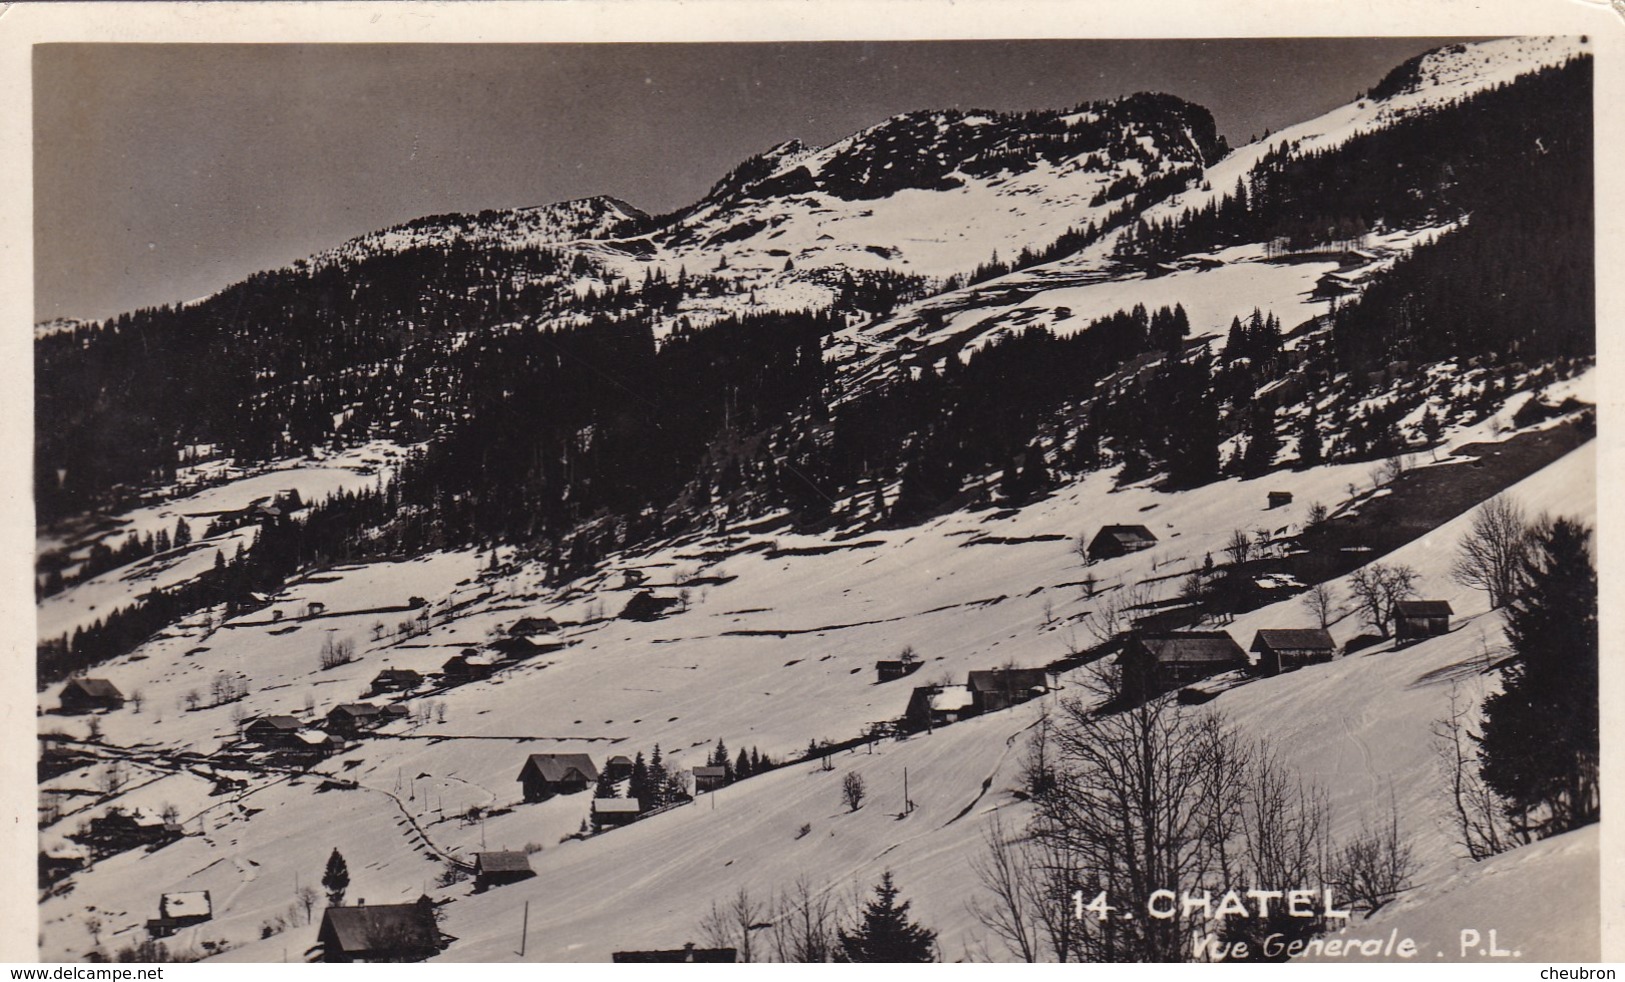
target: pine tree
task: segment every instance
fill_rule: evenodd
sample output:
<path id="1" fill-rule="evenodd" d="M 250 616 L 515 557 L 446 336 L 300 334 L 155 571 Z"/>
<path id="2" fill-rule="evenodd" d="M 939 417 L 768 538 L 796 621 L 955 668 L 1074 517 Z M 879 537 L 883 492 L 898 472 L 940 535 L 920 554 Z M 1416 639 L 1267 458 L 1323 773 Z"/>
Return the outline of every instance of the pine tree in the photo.
<path id="1" fill-rule="evenodd" d="M 645 808 L 655 808 L 670 803 L 669 791 L 669 776 L 658 743 L 651 754 L 648 770 L 647 785 L 647 800 L 641 799 Z"/>
<path id="2" fill-rule="evenodd" d="M 1535 530 L 1530 557 L 1525 560 L 1521 588 L 1504 610 L 1505 631 L 1517 659 L 1502 669 L 1502 690 L 1485 700 L 1482 751 L 1484 781 L 1506 800 L 1515 827 L 1530 836 L 1557 834 L 1596 821 L 1599 815 L 1597 782 L 1599 754 L 1598 609 L 1597 579 L 1590 552 L 1591 528 L 1570 519 L 1556 519 Z"/>
<path id="3" fill-rule="evenodd" d="M 341 906 L 350 881 L 347 865 L 339 850 L 335 848 L 329 858 L 321 883 L 328 893 L 330 906 Z"/>
<path id="4" fill-rule="evenodd" d="M 908 920 L 909 901 L 897 902 L 899 892 L 888 869 L 875 889 L 876 897 L 865 904 L 860 923 L 849 933 L 844 929 L 838 930 L 837 937 L 844 960 L 862 963 L 921 963 L 937 961 L 936 932 Z"/>
<path id="5" fill-rule="evenodd" d="M 190 544 L 192 540 L 192 534 L 189 526 L 184 517 L 180 517 L 177 521 L 176 527 L 173 538 L 173 544 L 175 548 L 182 548 Z"/>
<path id="6" fill-rule="evenodd" d="M 649 808 L 650 793 L 648 769 L 642 752 L 638 751 L 635 757 L 628 784 L 627 796 L 638 801 L 641 809 Z"/>
<path id="7" fill-rule="evenodd" d="M 618 797 L 617 783 L 610 779 L 609 771 L 606 769 L 600 772 L 594 793 L 594 798 L 613 798 Z"/>
<path id="8" fill-rule="evenodd" d="M 747 752 L 742 746 L 734 764 L 734 773 L 737 780 L 742 780 L 752 775 L 751 763 Z"/>
<path id="9" fill-rule="evenodd" d="M 1299 434 L 1298 445 L 1299 464 L 1304 467 L 1318 466 L 1323 461 L 1323 445 L 1313 413 L 1304 416 Z"/>

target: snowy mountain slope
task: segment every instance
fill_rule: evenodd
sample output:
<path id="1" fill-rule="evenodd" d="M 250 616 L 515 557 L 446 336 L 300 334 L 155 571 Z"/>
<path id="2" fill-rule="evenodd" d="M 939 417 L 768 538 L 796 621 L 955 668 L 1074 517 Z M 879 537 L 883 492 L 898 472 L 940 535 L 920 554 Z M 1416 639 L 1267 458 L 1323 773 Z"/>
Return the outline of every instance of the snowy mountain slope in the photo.
<path id="1" fill-rule="evenodd" d="M 1146 211 L 1147 220 L 1176 216 L 1186 208 L 1197 208 L 1232 190 L 1270 151 L 1290 146 L 1295 154 L 1306 154 L 1339 146 L 1358 134 L 1426 110 L 1445 106 L 1481 91 L 1513 81 L 1520 75 L 1559 64 L 1591 50 L 1580 38 L 1548 37 L 1544 38 L 1516 38 L 1452 45 L 1422 56 L 1402 87 L 1388 96 L 1362 98 L 1310 120 L 1290 126 L 1236 150 L 1204 171 L 1204 187 L 1176 194 Z M 1105 241 L 1094 248 L 1093 253 L 1104 255 L 1114 243 Z"/>
<path id="2" fill-rule="evenodd" d="M 956 725 L 931 736 L 876 748 L 875 802 L 850 818 L 836 816 L 835 785 L 804 766 L 771 773 L 720 793 L 715 807 L 748 795 L 747 828 L 720 838 L 694 805 L 585 843 L 558 843 L 585 817 L 585 796 L 570 796 L 466 826 L 452 817 L 469 808 L 515 805 L 517 767 L 530 751 L 635 752 L 660 743 L 679 767 L 694 766 L 718 737 L 784 758 L 814 739 L 851 737 L 868 722 L 900 715 L 912 683 L 872 684 L 872 662 L 912 642 L 926 660 L 920 681 L 1004 663 L 1044 664 L 1066 653 L 1068 620 L 1087 608 L 1070 539 L 1106 520 L 1148 520 L 1164 540 L 1156 550 L 1094 566 L 1104 589 L 1156 574 L 1165 585 L 1219 547 L 1239 515 L 1262 509 L 1265 488 L 1294 490 L 1298 502 L 1266 519 L 1289 526 L 1313 500 L 1335 501 L 1364 468 L 1349 464 L 1171 495 L 1140 489 L 1113 492 L 1103 474 L 1009 516 L 959 512 L 919 528 L 884 532 L 843 544 L 821 537 L 740 535 L 683 543 L 615 562 L 601 578 L 550 596 L 532 568 L 480 578 L 473 553 L 333 570 L 290 586 L 273 607 L 210 633 L 193 621 L 98 671 L 126 690 L 144 689 L 148 707 L 100 718 L 108 743 L 208 751 L 230 738 L 233 706 L 183 711 L 183 695 L 225 671 L 251 680 L 242 713 L 321 713 L 337 702 L 354 700 L 381 666 L 429 668 L 524 615 L 555 616 L 571 646 L 480 682 L 412 701 L 445 704 L 445 721 L 402 723 L 317 769 L 361 782 L 365 790 L 310 794 L 314 781 L 268 788 L 257 778 L 244 808 L 219 800 L 210 815 L 235 814 L 230 833 L 185 867 L 228 874 L 227 856 L 255 862 L 266 884 L 245 889 L 217 920 L 219 936 L 248 941 L 233 925 L 257 924 L 288 904 L 292 872 L 314 877 L 331 846 L 367 857 L 352 894 L 374 900 L 410 899 L 438 872 L 397 827 L 392 838 L 364 830 L 405 821 L 389 794 L 400 794 L 438 848 L 466 856 L 480 846 L 543 844 L 537 867 L 564 875 L 640 841 L 663 858 L 626 888 L 671 899 L 635 933 L 605 919 L 619 890 L 606 880 L 598 909 L 556 895 L 535 925 L 559 925 L 531 938 L 539 957 L 602 959 L 606 952 L 538 939 L 585 936 L 632 946 L 679 942 L 692 932 L 704 888 L 733 889 L 727 861 L 781 851 L 803 821 L 841 841 L 829 863 L 820 850 L 759 863 L 764 886 L 796 874 L 790 863 L 873 879 L 882 851 L 927 912 L 963 943 L 968 926 L 958 902 L 972 886 L 962 862 L 981 832 L 950 818 L 978 797 L 983 778 L 1006 789 L 1032 707 Z M 1419 676 L 1473 659 L 1481 642 L 1466 629 L 1391 658 L 1374 649 L 1318 672 L 1250 683 L 1215 703 L 1247 727 L 1263 727 L 1307 754 L 1299 766 L 1342 782 L 1335 801 L 1352 820 L 1386 776 L 1407 804 L 1428 785 L 1417 747 L 1444 688 L 1410 686 Z M 98 865 L 67 899 L 47 901 L 47 949 L 70 955 L 85 945 L 64 910 L 86 903 L 144 918 L 152 876 L 105 877 Z M 611 616 L 631 593 L 614 589 L 625 567 L 642 568 L 665 594 L 681 573 L 727 581 L 692 587 L 690 609 L 661 621 L 576 624 L 601 604 Z M 1531 506 L 1584 514 L 1593 451 L 1587 446 L 1520 487 Z M 409 619 L 409 596 L 431 597 L 431 631 L 393 646 L 370 641 L 371 624 Z M 1416 545 L 1426 589 L 1449 598 L 1471 619 L 1484 603 L 1445 582 L 1437 543 Z M 1395 763 L 1369 775 L 1357 743 L 1307 737 L 1335 713 L 1343 705 L 1347 731 Z M 904 765 L 920 784 L 913 796 L 923 809 L 901 824 L 881 813 Z M 323 672 L 315 652 L 328 633 L 356 641 L 360 661 Z M 1290 603 L 1240 618 L 1231 631 L 1245 643 L 1253 626 L 1304 619 Z M 477 925 L 518 894 L 453 904 L 453 919 Z M 450 957 L 499 957 L 475 927 L 451 929 L 472 943 Z M 1449 852 L 1443 833 L 1421 819 L 1414 832 L 1432 856 Z M 145 869 L 176 869 L 167 859 L 203 848 L 189 838 L 158 853 Z M 89 771 L 47 781 L 46 790 L 95 786 Z M 84 719 L 49 717 L 45 726 L 83 733 Z M 90 813 L 80 810 L 45 833 L 57 839 Z M 1353 678 L 1369 683 L 1366 702 L 1347 701 Z M 201 873 L 178 876 L 166 889 L 198 888 Z M 1282 698 L 1304 707 L 1302 716 L 1278 713 Z M 314 599 L 327 607 L 316 619 L 300 613 Z"/>
<path id="3" fill-rule="evenodd" d="M 1320 277 L 1335 272 L 1343 286 L 1355 291 L 1372 274 L 1442 230 L 1395 229 L 1369 237 L 1360 247 L 1372 255 L 1342 265 L 1295 261 L 1290 266 L 1271 262 L 1262 243 L 1236 250 L 1227 257 L 1189 256 L 1174 274 L 1151 278 L 1112 259 L 1124 229 L 1117 229 L 1069 257 L 918 302 L 886 318 L 855 326 L 842 336 L 831 355 L 861 380 L 897 372 L 896 344 L 902 338 L 931 347 L 935 358 L 980 347 L 998 330 L 1038 324 L 1066 333 L 1093 318 L 1144 302 L 1148 308 L 1179 303 L 1203 312 L 1191 322 L 1196 336 L 1256 307 L 1275 310 L 1289 328 L 1326 309 L 1326 296 L 1310 297 Z M 1388 93 L 1360 99 L 1236 149 L 1203 169 L 1200 183 L 1147 207 L 1140 216 L 1148 221 L 1167 220 L 1214 202 L 1243 182 L 1265 157 L 1284 148 L 1297 157 L 1336 148 L 1358 135 L 1510 82 L 1522 74 L 1562 63 L 1590 49 L 1579 38 L 1512 38 L 1444 47 L 1395 70 Z M 1053 312 L 1060 307 L 1071 309 L 1075 325 Z"/>
<path id="4" fill-rule="evenodd" d="M 477 897 L 453 887 L 446 929 L 461 940 L 443 956 L 452 960 L 515 960 L 520 907 L 530 904 L 527 960 L 603 960 L 610 949 L 672 946 L 696 938 L 699 920 L 711 900 L 724 903 L 742 886 L 760 898 L 806 874 L 838 894 L 868 888 L 883 869 L 893 870 L 921 920 L 939 930 L 948 959 L 979 955 L 985 934 L 963 903 L 980 889 L 968 865 L 995 813 L 1011 828 L 1024 820 L 1024 806 L 1009 793 L 1017 783 L 1020 744 L 1044 706 L 1031 704 L 841 756 L 828 773 L 809 763 L 779 770 L 624 829 L 581 842 L 552 843 L 531 858 L 539 877 Z M 1463 885 L 1484 884 L 1503 870 L 1542 868 L 1555 849 L 1569 857 L 1539 879 L 1549 884 L 1561 869 L 1595 864 L 1595 844 L 1586 834 L 1516 852 L 1479 867 L 1459 859 L 1448 835 L 1428 729 L 1447 707 L 1451 679 L 1482 685 L 1479 628 L 1492 619 L 1479 596 L 1458 589 L 1447 578 L 1448 555 L 1424 541 L 1392 558 L 1418 565 L 1427 595 L 1449 597 L 1465 617 L 1453 634 L 1396 651 L 1385 645 L 1281 678 L 1261 679 L 1223 694 L 1212 704 L 1244 732 L 1270 736 L 1292 766 L 1328 786 L 1339 835 L 1347 832 L 1393 787 L 1405 833 L 1421 860 L 1415 888 L 1372 924 L 1425 938 L 1479 924 L 1473 914 L 1491 901 L 1457 909 Z M 1571 901 L 1519 906 L 1522 937 L 1551 939 L 1523 956 L 1583 958 L 1598 943 L 1583 891 Z M 1525 506 L 1585 517 L 1595 508 L 1585 491 L 1595 456 L 1588 446 L 1512 489 Z M 562 805 L 558 800 L 485 823 L 489 844 L 517 847 L 539 831 L 565 824 L 535 813 Z M 1303 614 L 1292 604 L 1247 615 L 1229 630 L 1245 642 L 1256 624 L 1302 623 Z M 871 790 L 871 802 L 850 815 L 838 802 L 838 781 L 849 771 L 861 773 Z M 482 829 L 450 823 L 430 834 L 477 849 Z M 228 953 L 228 959 L 263 959 L 282 942 L 276 939 Z M 902 769 L 908 768 L 914 813 L 900 820 Z M 391 871 L 416 861 L 400 856 L 366 886 L 391 883 Z M 1341 641 L 1356 630 L 1346 620 L 1334 630 Z M 1457 521 L 1437 534 L 1452 539 L 1465 523 Z M 637 897 L 638 917 L 626 917 L 627 897 Z M 409 899 L 417 887 L 409 885 L 393 899 Z M 560 891 L 559 883 L 592 885 Z"/>
<path id="5" fill-rule="evenodd" d="M 1273 313 L 1290 329 L 1328 312 L 1332 295 L 1345 296 L 1417 247 L 1450 230 L 1446 227 L 1376 233 L 1366 236 L 1357 250 L 1328 250 L 1324 258 L 1308 256 L 1272 257 L 1262 245 L 1237 246 L 1189 257 L 1170 272 L 1155 276 L 1125 269 L 1097 268 L 1096 261 L 1075 257 L 1013 273 L 981 285 L 919 301 L 888 318 L 855 325 L 836 333 L 827 355 L 860 387 L 908 368 L 908 360 L 899 361 L 897 351 L 927 349 L 924 359 L 935 365 L 948 356 L 967 357 L 1005 333 L 1038 326 L 1064 337 L 1084 329 L 1093 320 L 1142 305 L 1149 309 L 1182 305 L 1190 318 L 1192 338 L 1212 337 L 1211 351 L 1223 350 L 1225 331 L 1233 318 L 1246 318 L 1254 308 Z"/>
<path id="6" fill-rule="evenodd" d="M 1364 938 L 1387 938 L 1394 929 L 1415 940 L 1418 950 L 1417 960 L 1555 962 L 1596 960 L 1600 954 L 1598 898 L 1601 862 L 1600 827 L 1593 825 L 1456 870 L 1350 927 L 1346 933 Z"/>
<path id="7" fill-rule="evenodd" d="M 312 460 L 290 461 L 185 495 L 131 510 L 84 536 L 42 536 L 35 541 L 39 555 L 60 554 L 65 575 L 74 572 L 96 542 L 116 549 L 131 533 L 143 538 L 161 531 L 173 533 L 182 518 L 193 526 L 194 542 L 188 550 L 172 550 L 102 574 L 45 598 L 37 607 L 37 635 L 40 640 L 56 639 L 100 618 L 136 593 L 186 582 L 211 567 L 216 550 L 230 558 L 240 543 L 251 546 L 255 526 L 249 525 L 205 540 L 202 535 L 211 516 L 242 509 L 288 491 L 296 491 L 308 505 L 337 492 L 370 486 L 380 479 L 388 480 L 403 451 L 394 444 L 375 442 Z"/>
<path id="8" fill-rule="evenodd" d="M 446 245 L 459 240 L 474 246 L 528 246 L 555 245 L 607 237 L 617 230 L 648 218 L 642 211 L 611 196 L 598 196 L 533 207 L 471 214 L 429 216 L 361 236 L 313 258 L 312 264 L 317 266 L 363 259 L 372 255 L 431 245 Z"/>

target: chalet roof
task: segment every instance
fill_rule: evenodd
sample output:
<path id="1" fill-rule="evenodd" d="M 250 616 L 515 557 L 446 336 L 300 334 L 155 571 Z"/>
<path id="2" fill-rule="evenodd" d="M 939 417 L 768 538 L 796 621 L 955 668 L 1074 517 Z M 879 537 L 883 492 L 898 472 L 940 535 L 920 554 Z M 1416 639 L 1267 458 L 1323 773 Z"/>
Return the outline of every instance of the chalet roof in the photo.
<path id="1" fill-rule="evenodd" d="M 737 961 L 737 951 L 733 948 L 697 948 L 691 943 L 681 949 L 641 951 L 620 951 L 612 952 L 612 963 L 732 963 Z"/>
<path id="2" fill-rule="evenodd" d="M 476 853 L 476 865 L 479 870 L 486 873 L 515 872 L 532 872 L 528 855 L 518 851 L 493 851 Z"/>
<path id="3" fill-rule="evenodd" d="M 1181 632 L 1173 634 L 1137 636 L 1133 642 L 1145 650 L 1159 663 L 1223 663 L 1245 661 L 1247 656 L 1226 632 Z"/>
<path id="4" fill-rule="evenodd" d="M 640 810 L 640 803 L 638 799 L 624 798 L 595 798 L 592 804 L 592 811 L 599 814 L 637 814 Z"/>
<path id="5" fill-rule="evenodd" d="M 321 932 L 324 939 L 330 935 L 344 953 L 359 954 L 386 948 L 393 951 L 432 952 L 438 949 L 439 933 L 429 905 L 408 902 L 404 904 L 326 908 Z"/>
<path id="6" fill-rule="evenodd" d="M 205 890 L 162 894 L 160 902 L 160 916 L 166 918 L 178 918 L 200 916 L 211 916 L 212 908 L 209 892 Z"/>
<path id="7" fill-rule="evenodd" d="M 122 699 L 123 695 L 118 688 L 106 679 L 89 678 L 76 678 L 70 680 L 65 688 L 76 688 L 84 695 L 96 698 L 109 698 Z"/>
<path id="8" fill-rule="evenodd" d="M 279 731 L 286 732 L 293 732 L 302 728 L 302 722 L 294 717 L 285 715 L 263 715 L 255 718 L 247 724 L 247 728 L 269 726 Z"/>
<path id="9" fill-rule="evenodd" d="M 509 635 L 516 635 L 540 633 L 556 631 L 559 626 L 556 621 L 548 617 L 524 617 L 515 622 L 508 630 Z"/>
<path id="10" fill-rule="evenodd" d="M 931 710 L 948 712 L 961 710 L 971 707 L 974 702 L 972 688 L 967 685 L 944 686 L 929 696 Z"/>
<path id="11" fill-rule="evenodd" d="M 421 674 L 415 670 L 407 669 L 386 668 L 380 671 L 376 677 L 380 679 L 409 680 L 421 680 Z"/>
<path id="12" fill-rule="evenodd" d="M 1099 541 L 1103 538 L 1111 538 L 1124 545 L 1145 542 L 1157 542 L 1156 536 L 1144 525 L 1105 525 L 1097 535 L 1095 541 Z"/>
<path id="13" fill-rule="evenodd" d="M 342 712 L 353 717 L 362 718 L 377 716 L 383 712 L 381 707 L 368 703 L 357 703 L 353 704 L 340 704 L 327 714 L 331 716 Z"/>
<path id="14" fill-rule="evenodd" d="M 526 636 L 510 636 L 491 643 L 487 648 L 508 656 L 534 653 L 540 650 L 539 646 L 533 643 Z"/>
<path id="15" fill-rule="evenodd" d="M 1453 615 L 1453 610 L 1448 602 L 1440 600 L 1409 600 L 1397 602 L 1395 606 L 1396 613 L 1401 616 L 1428 617 L 1447 617 Z"/>
<path id="16" fill-rule="evenodd" d="M 977 692 L 996 692 L 1014 689 L 1025 690 L 1047 687 L 1047 673 L 1042 669 L 1023 668 L 1015 669 L 980 670 L 968 672 L 967 684 L 970 689 Z"/>
<path id="17" fill-rule="evenodd" d="M 692 773 L 696 778 L 703 777 L 726 777 L 726 767 L 719 765 L 703 765 L 692 768 Z"/>
<path id="18" fill-rule="evenodd" d="M 299 731 L 294 733 L 294 737 L 303 743 L 314 746 L 320 746 L 325 745 L 331 742 L 331 737 L 325 733 L 313 731 Z"/>
<path id="19" fill-rule="evenodd" d="M 554 783 L 565 780 L 572 769 L 578 772 L 588 781 L 597 781 L 598 772 L 589 755 L 577 753 L 564 754 L 530 754 L 521 773 L 532 768 L 547 782 Z"/>
<path id="20" fill-rule="evenodd" d="M 1261 652 L 1267 647 L 1273 650 L 1335 650 L 1336 645 L 1330 634 L 1322 629 L 1264 629 L 1257 632 L 1249 650 L 1253 652 Z"/>
<path id="21" fill-rule="evenodd" d="M 624 755 L 616 755 L 608 758 L 607 765 L 613 765 L 624 764 L 629 766 L 633 763 L 631 759 Z"/>

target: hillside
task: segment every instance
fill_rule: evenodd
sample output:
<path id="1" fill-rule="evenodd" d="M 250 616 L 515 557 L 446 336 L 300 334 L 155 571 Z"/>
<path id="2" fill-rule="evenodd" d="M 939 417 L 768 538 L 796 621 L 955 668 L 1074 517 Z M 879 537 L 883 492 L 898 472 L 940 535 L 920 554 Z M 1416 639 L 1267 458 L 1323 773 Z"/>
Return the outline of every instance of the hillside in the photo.
<path id="1" fill-rule="evenodd" d="M 160 868 L 166 890 L 211 889 L 217 918 L 195 935 L 240 943 L 290 902 L 294 871 L 312 878 L 335 845 L 350 859 L 358 895 L 376 903 L 414 898 L 443 868 L 405 826 L 401 809 L 414 814 L 438 849 L 465 857 L 480 847 L 539 845 L 536 884 L 468 898 L 466 884 L 430 893 L 461 898 L 449 908 L 454 959 L 512 958 L 506 914 L 530 899 L 535 958 L 601 960 L 607 952 L 572 938 L 631 948 L 677 942 L 695 934 L 698 910 L 744 885 L 764 893 L 811 872 L 841 889 L 893 868 L 954 958 L 974 949 L 976 929 L 959 902 L 975 888 L 965 866 L 992 812 L 1021 807 L 1010 797 L 1024 740 L 1042 702 L 837 757 L 835 773 L 808 763 L 772 772 L 632 827 L 582 842 L 558 842 L 585 818 L 585 795 L 520 806 L 514 776 L 526 753 L 581 750 L 599 757 L 662 745 L 679 765 L 691 766 L 717 737 L 786 758 L 811 736 L 841 738 L 902 711 L 910 683 L 872 684 L 872 660 L 911 642 L 927 660 L 922 679 L 1005 663 L 1044 664 L 1063 655 L 1084 603 L 1070 539 L 1095 518 L 1150 511 L 1165 547 L 1095 566 L 1104 583 L 1137 581 L 1157 567 L 1187 568 L 1219 543 L 1237 512 L 1261 512 L 1264 487 L 1293 489 L 1299 502 L 1334 497 L 1354 472 L 1329 468 L 1268 483 L 1233 482 L 1186 494 L 1118 493 L 1095 481 L 1003 518 L 965 513 L 858 548 L 779 558 L 749 549 L 757 541 L 806 550 L 817 542 L 735 536 L 671 547 L 616 564 L 648 570 L 659 584 L 678 566 L 732 581 L 704 587 L 687 611 L 648 625 L 616 620 L 562 629 L 569 647 L 482 682 L 429 697 L 447 706 L 444 722 L 404 723 L 292 780 L 252 778 L 248 791 L 213 799 L 197 777 L 131 764 L 148 783 L 92 808 L 176 805 L 191 836 L 152 855 L 124 854 L 43 907 L 48 948 L 68 957 L 86 942 L 75 911 L 92 904 L 109 924 L 145 919 Z M 476 556 L 453 554 L 401 565 L 335 569 L 276 598 L 290 612 L 319 599 L 330 613 L 318 620 L 247 623 L 210 634 L 193 625 L 104 671 L 122 687 L 146 691 L 147 708 L 101 718 L 105 741 L 149 754 L 164 747 L 205 752 L 231 739 L 230 707 L 177 712 L 178 695 L 224 669 L 252 679 L 245 712 L 308 715 L 301 702 L 312 693 L 317 710 L 356 696 L 382 665 L 427 668 L 522 615 L 573 621 L 607 598 L 600 584 L 515 603 L 535 590 L 533 570 L 475 581 Z M 1299 770 L 1327 784 L 1341 829 L 1355 823 L 1374 794 L 1395 793 L 1424 867 L 1417 896 L 1457 867 L 1426 733 L 1447 702 L 1450 678 L 1486 686 L 1477 665 L 1496 631 L 1481 599 L 1447 580 L 1448 553 L 1424 540 L 1393 555 L 1424 573 L 1424 593 L 1449 599 L 1462 616 L 1453 634 L 1395 653 L 1382 646 L 1294 676 L 1250 682 L 1210 704 L 1248 732 L 1271 736 Z M 1588 446 L 1513 489 L 1526 506 L 1588 518 L 1594 454 Z M 417 592 L 432 597 L 437 611 L 483 596 L 412 641 L 378 648 L 365 640 L 376 614 L 346 611 Z M 313 633 L 352 637 L 364 653 L 359 662 L 328 673 L 317 670 Z M 855 767 L 874 789 L 872 802 L 852 816 L 838 814 L 838 775 Z M 1226 630 L 1245 641 L 1256 627 L 1303 619 L 1291 600 L 1241 616 Z M 311 928 L 236 953 L 252 960 L 309 945 Z M 586 877 L 599 885 L 597 904 L 546 885 Z M 93 786 L 102 765 L 50 780 L 46 790 Z M 915 814 L 896 822 L 902 768 L 909 768 Z M 473 825 L 456 819 L 471 805 L 514 811 Z M 358 780 L 364 791 L 319 790 L 321 773 Z M 645 913 L 631 924 L 617 913 L 632 890 Z M 80 809 L 44 833 L 49 841 L 89 815 Z M 1359 631 L 1351 616 L 1333 629 L 1341 641 Z M 733 554 L 704 564 L 692 557 L 719 547 Z M 1460 519 L 1435 534 L 1452 542 L 1465 524 Z M 791 846 L 801 823 L 814 826 L 803 845 Z M 79 722 L 66 717 L 49 725 L 72 732 Z"/>

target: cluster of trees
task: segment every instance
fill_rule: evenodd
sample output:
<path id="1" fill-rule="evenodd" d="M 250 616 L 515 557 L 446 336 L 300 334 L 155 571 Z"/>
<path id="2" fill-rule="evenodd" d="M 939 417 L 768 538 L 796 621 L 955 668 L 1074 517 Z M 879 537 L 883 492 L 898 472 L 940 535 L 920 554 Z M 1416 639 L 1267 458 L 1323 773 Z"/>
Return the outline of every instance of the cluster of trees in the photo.
<path id="1" fill-rule="evenodd" d="M 1262 945 L 1265 936 L 1278 934 L 1283 945 L 1340 926 L 1319 907 L 1308 916 L 1293 916 L 1284 903 L 1273 906 L 1267 916 L 1220 917 L 1223 896 L 1253 889 L 1332 889 L 1339 903 L 1354 911 L 1373 911 L 1408 886 L 1416 864 L 1394 818 L 1365 825 L 1339 843 L 1333 840 L 1325 790 L 1291 772 L 1266 742 L 1248 742 L 1218 714 L 1157 699 L 1117 712 L 1100 712 L 1093 703 L 1073 697 L 1045 719 L 1029 745 L 1024 787 L 1035 807 L 1034 816 L 1023 831 L 992 823 L 986 834 L 986 851 L 972 862 L 984 891 L 970 902 L 970 910 L 1011 955 L 1025 961 L 1106 961 L 1283 960 L 1285 954 Z M 1211 897 L 1209 908 L 1174 903 L 1168 918 L 1122 915 L 1162 890 Z M 1099 683 L 1103 697 L 1116 686 L 1105 669 Z"/>
<path id="2" fill-rule="evenodd" d="M 763 901 L 742 887 L 725 905 L 714 902 L 699 924 L 700 934 L 711 947 L 735 949 L 741 962 L 830 963 L 920 963 L 940 961 L 941 953 L 936 932 L 915 920 L 890 870 L 886 870 L 872 889 L 872 896 L 839 898 L 832 886 L 818 887 L 805 875 L 788 888 Z"/>
<path id="3" fill-rule="evenodd" d="M 1590 188 L 1592 122 L 1589 115 L 1592 63 L 1583 55 L 1562 66 L 1543 69 L 1448 104 L 1409 113 L 1387 125 L 1362 132 L 1333 148 L 1304 152 L 1296 143 L 1278 141 L 1230 192 L 1163 222 L 1139 222 L 1120 244 L 1123 254 L 1160 261 L 1226 245 L 1284 240 L 1291 248 L 1354 240 L 1369 230 L 1454 221 L 1466 215 L 1513 211 L 1535 217 L 1568 207 L 1547 201 L 1552 181 L 1579 180 Z"/>
<path id="4" fill-rule="evenodd" d="M 1589 525 L 1567 518 L 1527 519 L 1517 504 L 1500 496 L 1481 506 L 1460 546 L 1454 570 L 1458 582 L 1484 589 L 1501 612 L 1511 654 L 1499 663 L 1501 688 L 1484 699 L 1480 713 L 1453 701 L 1451 714 L 1436 726 L 1437 747 L 1444 762 L 1458 839 L 1472 858 L 1481 859 L 1516 845 L 1577 828 L 1599 820 L 1600 691 L 1597 580 Z"/>

